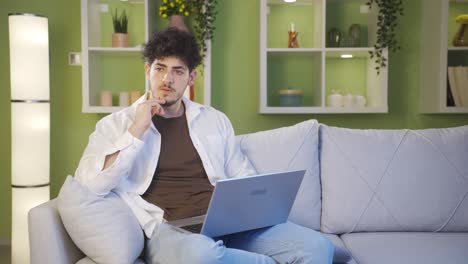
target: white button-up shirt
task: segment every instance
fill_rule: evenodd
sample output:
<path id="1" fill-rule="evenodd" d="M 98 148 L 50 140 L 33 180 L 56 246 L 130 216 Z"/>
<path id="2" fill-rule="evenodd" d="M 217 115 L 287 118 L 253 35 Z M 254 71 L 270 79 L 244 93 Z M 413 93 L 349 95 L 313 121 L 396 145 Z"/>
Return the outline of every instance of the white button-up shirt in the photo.
<path id="1" fill-rule="evenodd" d="M 151 182 L 158 163 L 161 143 L 161 136 L 153 124 L 143 135 L 140 141 L 127 131 L 135 119 L 136 107 L 146 99 L 142 97 L 129 107 L 105 117 L 96 124 L 96 130 L 90 135 L 88 143 L 75 174 L 76 179 L 94 193 L 103 196 L 112 191 L 121 197 L 132 210 L 139 222 L 147 237 L 151 236 L 156 225 L 162 222 L 164 213 L 162 209 L 144 200 L 141 195 L 145 193 Z M 257 174 L 255 170 L 248 159 L 244 156 L 235 140 L 234 130 L 228 118 L 221 112 L 209 106 L 201 105 L 191 101 L 183 97 L 190 137 L 202 161 L 210 183 L 214 186 L 219 179 Z M 120 151 L 114 163 L 106 169 L 102 170 L 106 156 L 111 154 Z"/>

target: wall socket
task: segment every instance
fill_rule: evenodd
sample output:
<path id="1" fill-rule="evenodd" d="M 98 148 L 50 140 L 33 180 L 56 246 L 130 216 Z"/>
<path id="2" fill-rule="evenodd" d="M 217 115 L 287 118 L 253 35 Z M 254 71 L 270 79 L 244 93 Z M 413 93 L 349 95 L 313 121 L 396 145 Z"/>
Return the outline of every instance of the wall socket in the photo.
<path id="1" fill-rule="evenodd" d="M 370 9 L 368 5 L 361 5 L 360 8 L 360 12 L 361 14 L 365 14 L 369 13 Z"/>
<path id="2" fill-rule="evenodd" d="M 81 57 L 81 53 L 79 52 L 69 52 L 68 60 L 68 64 L 71 66 L 81 66 L 82 64 Z"/>
<path id="3" fill-rule="evenodd" d="M 101 13 L 105 13 L 109 12 L 109 5 L 107 4 L 100 4 L 100 11 Z"/>

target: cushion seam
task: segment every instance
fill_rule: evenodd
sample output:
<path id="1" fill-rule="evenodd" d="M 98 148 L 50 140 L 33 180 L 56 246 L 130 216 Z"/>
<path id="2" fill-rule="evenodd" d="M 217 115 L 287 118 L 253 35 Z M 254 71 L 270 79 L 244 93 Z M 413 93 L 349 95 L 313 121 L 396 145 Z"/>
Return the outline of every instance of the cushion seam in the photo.
<path id="1" fill-rule="evenodd" d="M 441 154 L 444 158 L 455 170 L 460 178 L 466 183 L 468 183 L 468 179 L 465 178 L 458 168 L 434 142 L 431 139 L 416 131 L 411 131 L 412 133 L 426 141 L 436 150 Z M 458 209 L 466 198 L 468 191 L 465 192 L 465 193 L 445 222 L 438 228 L 433 232 L 439 232 L 443 230 L 445 228 L 455 215 Z M 440 131 L 437 131 L 439 134 L 440 136 Z"/>
<path id="2" fill-rule="evenodd" d="M 439 232 L 442 231 L 443 227 L 444 229 L 448 223 L 449 223 L 456 213 L 458 209 L 466 198 L 468 193 L 468 191 L 466 191 L 463 197 L 458 203 L 454 210 L 453 211 L 450 216 L 441 227 L 435 230 L 435 232 Z"/>
<path id="3" fill-rule="evenodd" d="M 364 209 L 359 217 L 357 222 L 354 225 L 351 231 L 353 233 L 357 226 L 360 222 L 362 217 L 366 212 L 370 206 L 371 202 L 373 201 L 375 196 L 380 201 L 382 205 L 390 215 L 397 224 L 401 227 L 403 226 L 396 220 L 396 219 L 390 211 L 384 204 L 384 203 L 377 194 L 377 190 L 379 187 L 383 179 L 387 174 L 388 169 L 392 163 L 395 157 L 403 142 L 407 136 L 410 130 L 406 130 L 393 154 L 391 158 L 388 162 L 383 173 L 382 174 L 375 188 L 376 189 L 371 191 L 373 191 L 373 193 L 367 204 L 365 209 Z"/>
<path id="4" fill-rule="evenodd" d="M 466 183 L 468 184 L 468 179 L 463 176 L 463 175 L 455 164 L 452 163 L 452 162 L 445 154 L 441 149 L 437 147 L 437 145 L 433 143 L 430 139 L 421 134 L 416 132 L 417 131 L 410 131 L 413 133 L 418 136 L 422 137 L 424 139 L 430 144 L 438 151 L 440 152 L 440 153 L 447 161 L 457 172 L 458 176 Z"/>
<path id="5" fill-rule="evenodd" d="M 372 199 L 376 193 L 375 191 L 365 179 L 364 179 L 359 171 L 350 160 L 347 155 L 343 152 L 337 143 L 327 130 L 325 132 L 337 148 L 340 153 L 344 156 L 354 170 L 357 172 L 359 179 L 361 179 L 372 193 L 373 193 L 369 201 L 367 206 L 362 212 L 356 222 L 351 229 L 351 231 L 345 231 L 345 233 L 355 232 L 354 231 L 355 227 L 358 225 L 362 216 L 369 206 Z M 382 207 L 386 210 L 393 219 L 397 225 L 401 226 L 401 225 L 395 218 L 391 213 L 388 208 L 387 209 L 383 203 L 382 202 Z M 402 140 L 404 137 L 403 135 Z M 401 144 L 401 139 L 400 142 Z"/>
<path id="6" fill-rule="evenodd" d="M 301 144 L 297 149 L 295 153 L 292 157 L 288 164 L 288 169 L 289 169 L 293 161 L 294 161 L 300 150 L 304 145 L 306 141 L 306 140 L 309 136 L 311 133 L 313 127 L 315 127 L 315 125 L 313 125 L 313 126 L 309 128 L 309 130 L 303 140 Z"/>

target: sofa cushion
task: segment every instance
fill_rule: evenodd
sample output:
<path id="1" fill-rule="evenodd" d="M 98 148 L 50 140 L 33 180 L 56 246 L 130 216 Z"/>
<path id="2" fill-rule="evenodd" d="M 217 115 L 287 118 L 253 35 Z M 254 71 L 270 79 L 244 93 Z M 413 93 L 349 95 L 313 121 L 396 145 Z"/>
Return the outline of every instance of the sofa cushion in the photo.
<path id="1" fill-rule="evenodd" d="M 440 129 L 412 130 L 362 130 L 330 127 L 322 125 L 320 129 L 322 200 L 322 211 L 321 228 L 324 233 L 345 233 L 365 231 L 468 231 L 468 161 L 468 126 Z"/>
<path id="2" fill-rule="evenodd" d="M 289 220 L 297 224 L 302 225 L 317 230 L 320 228 L 320 214 L 321 210 L 320 193 L 320 187 L 318 155 L 318 124 L 316 120 L 308 120 L 289 127 L 286 127 L 237 136 L 237 139 L 243 152 L 250 160 L 259 173 L 301 169 L 307 169 L 290 214 Z"/>
<path id="3" fill-rule="evenodd" d="M 97 196 L 81 185 L 70 176 L 68 176 L 58 195 L 58 209 L 65 228 L 73 241 L 81 251 L 93 261 L 100 264 L 109 263 L 115 264 L 120 263 L 125 264 L 134 263 L 142 251 L 144 244 L 144 239 L 143 232 L 137 220 L 128 206 L 115 194 L 111 192 L 104 197 Z"/>
<path id="4" fill-rule="evenodd" d="M 357 263 L 362 264 L 418 264 L 422 263 L 427 264 L 439 264 L 443 263 L 458 264 L 463 264 L 467 263 L 468 257 L 468 233 L 418 233 L 414 232 L 398 233 L 361 233 L 345 234 L 341 236 L 344 243 L 351 252 Z"/>
<path id="5" fill-rule="evenodd" d="M 98 264 L 92 260 L 88 257 L 84 257 L 86 258 L 83 258 L 79 261 L 75 264 Z M 144 260 L 138 259 L 133 263 L 136 264 L 145 264 Z"/>
<path id="6" fill-rule="evenodd" d="M 330 240 L 333 244 L 335 248 L 334 253 L 333 263 L 350 263 L 352 259 L 352 256 L 350 252 L 346 247 L 340 238 L 340 237 L 334 234 L 323 234 L 324 236 Z"/>

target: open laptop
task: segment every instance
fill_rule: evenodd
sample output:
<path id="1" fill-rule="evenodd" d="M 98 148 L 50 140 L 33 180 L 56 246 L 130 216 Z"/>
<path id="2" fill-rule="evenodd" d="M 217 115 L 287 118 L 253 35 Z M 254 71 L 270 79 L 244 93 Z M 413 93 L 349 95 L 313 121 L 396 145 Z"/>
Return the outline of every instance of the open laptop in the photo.
<path id="1" fill-rule="evenodd" d="M 211 198 L 207 213 L 206 215 L 171 221 L 167 223 L 174 226 L 193 233 L 199 233 L 211 237 L 216 237 L 275 225 L 286 222 L 306 170 L 299 170 L 297 171 L 290 171 L 227 179 L 218 180 Z"/>

